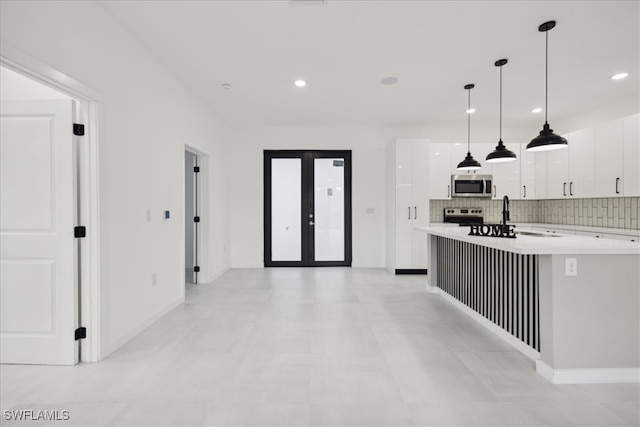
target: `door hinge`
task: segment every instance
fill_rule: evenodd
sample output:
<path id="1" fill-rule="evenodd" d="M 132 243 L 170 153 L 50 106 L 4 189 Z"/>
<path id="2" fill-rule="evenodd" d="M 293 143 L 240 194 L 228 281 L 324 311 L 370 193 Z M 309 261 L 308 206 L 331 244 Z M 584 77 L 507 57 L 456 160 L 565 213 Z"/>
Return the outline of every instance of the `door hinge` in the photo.
<path id="1" fill-rule="evenodd" d="M 87 327 L 80 327 L 75 330 L 75 340 L 85 339 L 87 335 L 86 328 Z"/>
<path id="2" fill-rule="evenodd" d="M 77 238 L 85 238 L 86 236 L 86 227 L 84 226 L 78 226 L 74 227 L 74 237 Z"/>
<path id="3" fill-rule="evenodd" d="M 74 123 L 73 126 L 73 134 L 79 136 L 84 136 L 85 134 L 85 126 L 84 124 L 80 124 Z"/>
<path id="4" fill-rule="evenodd" d="M 198 223 L 200 222 L 200 218 L 199 216 L 195 216 L 194 218 L 194 222 Z"/>
<path id="5" fill-rule="evenodd" d="M 200 168 L 199 166 L 195 166 L 193 170 L 194 170 L 194 173 L 198 173 L 200 172 Z"/>
<path id="6" fill-rule="evenodd" d="M 193 269 L 194 272 L 198 272 L 200 271 L 200 267 L 198 266 L 194 266 Z"/>

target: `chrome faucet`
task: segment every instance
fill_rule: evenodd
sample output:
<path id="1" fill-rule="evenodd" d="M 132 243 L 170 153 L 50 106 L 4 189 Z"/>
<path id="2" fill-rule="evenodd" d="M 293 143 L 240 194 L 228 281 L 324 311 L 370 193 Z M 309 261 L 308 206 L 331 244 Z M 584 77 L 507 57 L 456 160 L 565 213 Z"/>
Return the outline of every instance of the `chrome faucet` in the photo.
<path id="1" fill-rule="evenodd" d="M 509 204 L 509 199 L 507 195 L 506 194 L 503 198 L 502 225 L 506 228 L 507 223 L 510 219 Z"/>

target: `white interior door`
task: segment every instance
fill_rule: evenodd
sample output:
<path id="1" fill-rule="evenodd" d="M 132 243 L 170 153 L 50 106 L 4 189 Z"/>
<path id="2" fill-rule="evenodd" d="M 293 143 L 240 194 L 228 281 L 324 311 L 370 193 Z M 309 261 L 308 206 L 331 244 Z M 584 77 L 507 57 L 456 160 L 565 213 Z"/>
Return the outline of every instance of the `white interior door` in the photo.
<path id="1" fill-rule="evenodd" d="M 74 231 L 76 193 L 72 127 L 74 107 L 72 100 L 56 101 L 36 101 L 2 102 L 0 114 L 0 263 L 0 363 L 72 365 L 78 363 L 78 347 L 74 332 L 78 324 L 78 311 L 76 247 Z"/>

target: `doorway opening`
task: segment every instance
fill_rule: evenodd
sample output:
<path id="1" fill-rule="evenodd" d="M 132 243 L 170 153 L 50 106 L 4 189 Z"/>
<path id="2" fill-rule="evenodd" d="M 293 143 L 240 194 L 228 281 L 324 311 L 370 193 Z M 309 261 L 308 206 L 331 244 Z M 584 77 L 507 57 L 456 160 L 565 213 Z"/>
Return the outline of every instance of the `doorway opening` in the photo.
<path id="1" fill-rule="evenodd" d="M 305 151 L 297 150 L 264 150 L 264 267 L 291 266 L 295 267 L 340 266 L 351 266 L 352 258 L 351 165 L 351 150 L 323 150 Z"/>
<path id="2" fill-rule="evenodd" d="M 0 332 L 3 363 L 69 365 L 100 360 L 99 263 L 98 181 L 97 112 L 96 94 L 91 90 L 44 65 L 27 59 L 21 65 L 3 56 L 0 60 L 2 115 L 2 136 L 1 140 L 2 174 L 1 252 L 2 264 L 2 328 Z M 45 77 L 53 74 L 65 83 Z"/>
<path id="3" fill-rule="evenodd" d="M 185 144 L 184 161 L 184 218 L 185 244 L 184 248 L 185 258 L 185 284 L 198 284 L 203 282 L 207 276 L 206 262 L 207 241 L 203 238 L 206 234 L 207 225 L 205 220 L 207 216 L 207 193 L 205 188 L 207 173 L 207 156 L 201 152 Z"/>

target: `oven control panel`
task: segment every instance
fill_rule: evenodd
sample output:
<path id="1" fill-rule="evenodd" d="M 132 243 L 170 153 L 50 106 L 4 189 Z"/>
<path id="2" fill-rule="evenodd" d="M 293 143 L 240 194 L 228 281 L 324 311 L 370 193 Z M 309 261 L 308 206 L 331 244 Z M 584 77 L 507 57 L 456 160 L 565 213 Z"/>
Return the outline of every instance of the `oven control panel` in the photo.
<path id="1" fill-rule="evenodd" d="M 483 223 L 483 208 L 470 207 L 468 208 L 444 208 L 444 222 L 459 223 Z"/>

